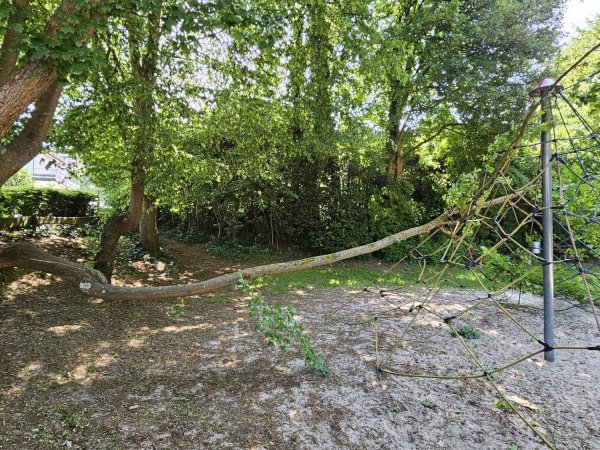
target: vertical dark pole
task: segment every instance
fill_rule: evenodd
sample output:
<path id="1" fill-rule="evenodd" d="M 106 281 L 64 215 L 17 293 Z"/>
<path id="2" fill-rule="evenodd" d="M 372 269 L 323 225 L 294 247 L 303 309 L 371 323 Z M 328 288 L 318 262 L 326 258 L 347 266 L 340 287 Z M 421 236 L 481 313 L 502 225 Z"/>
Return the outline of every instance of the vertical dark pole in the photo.
<path id="1" fill-rule="evenodd" d="M 552 168 L 551 163 L 552 155 L 550 126 L 552 118 L 550 95 L 553 86 L 540 88 L 541 99 L 543 131 L 541 133 L 541 157 L 542 179 L 542 208 L 543 258 L 544 262 L 543 269 L 544 333 L 544 342 L 550 347 L 554 347 L 554 299 L 553 230 L 552 193 Z M 548 350 L 544 352 L 545 361 L 554 362 L 554 350 Z"/>

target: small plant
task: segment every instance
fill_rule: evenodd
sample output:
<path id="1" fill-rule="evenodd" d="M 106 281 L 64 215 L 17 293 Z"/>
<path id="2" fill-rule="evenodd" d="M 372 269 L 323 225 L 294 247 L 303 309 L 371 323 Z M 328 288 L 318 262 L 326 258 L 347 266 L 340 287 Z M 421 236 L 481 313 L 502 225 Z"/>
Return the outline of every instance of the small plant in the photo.
<path id="1" fill-rule="evenodd" d="M 63 428 L 71 430 L 78 429 L 85 429 L 88 425 L 82 418 L 75 414 L 66 414 L 63 419 L 61 423 Z"/>
<path id="2" fill-rule="evenodd" d="M 80 432 L 88 427 L 90 423 L 85 420 L 85 409 L 81 412 L 71 412 L 63 405 L 56 403 L 52 403 L 41 408 L 39 411 L 43 416 L 41 422 L 36 427 L 31 429 L 32 433 L 41 445 L 41 448 L 72 448 L 73 444 L 72 433 Z"/>
<path id="3" fill-rule="evenodd" d="M 85 369 L 87 373 L 98 373 L 100 372 L 100 368 L 97 366 L 93 364 L 92 364 L 88 366 L 87 365 L 86 369 Z"/>
<path id="4" fill-rule="evenodd" d="M 58 409 L 57 405 L 53 404 L 50 404 L 45 407 L 42 410 L 43 415 L 47 418 L 53 418 L 55 414 L 57 414 Z"/>
<path id="5" fill-rule="evenodd" d="M 316 352 L 302 326 L 298 321 L 294 319 L 295 312 L 294 308 L 290 306 L 270 305 L 266 303 L 261 293 L 252 291 L 250 286 L 244 279 L 240 279 L 240 284 L 245 295 L 249 295 L 251 299 L 249 306 L 249 317 L 256 319 L 255 329 L 259 331 L 263 332 L 269 346 L 277 347 L 284 352 L 291 345 L 297 345 L 304 358 L 306 366 L 315 369 L 323 376 L 327 375 L 331 370 L 325 366 L 323 359 Z"/>
<path id="6" fill-rule="evenodd" d="M 471 339 L 478 339 L 481 335 L 481 333 L 476 329 L 468 325 L 462 325 L 455 330 L 457 331 L 452 331 L 451 334 L 453 337 L 457 337 L 457 335 L 459 335 L 466 339 L 470 340 Z"/>
<path id="7" fill-rule="evenodd" d="M 179 320 L 181 319 L 185 316 L 184 312 L 180 309 L 174 309 L 172 306 L 166 313 L 167 316 L 174 320 Z"/>
<path id="8" fill-rule="evenodd" d="M 512 412 L 513 408 L 509 401 L 508 401 L 504 399 L 500 399 L 496 401 L 495 405 L 499 410 L 507 412 Z"/>
<path id="9" fill-rule="evenodd" d="M 426 399 L 422 401 L 421 402 L 422 406 L 423 406 L 428 409 L 436 409 L 437 407 L 437 406 L 433 401 Z"/>
<path id="10" fill-rule="evenodd" d="M 392 404 L 388 404 L 388 408 L 390 412 L 395 413 L 402 411 L 401 405 L 394 403 L 390 403 Z"/>

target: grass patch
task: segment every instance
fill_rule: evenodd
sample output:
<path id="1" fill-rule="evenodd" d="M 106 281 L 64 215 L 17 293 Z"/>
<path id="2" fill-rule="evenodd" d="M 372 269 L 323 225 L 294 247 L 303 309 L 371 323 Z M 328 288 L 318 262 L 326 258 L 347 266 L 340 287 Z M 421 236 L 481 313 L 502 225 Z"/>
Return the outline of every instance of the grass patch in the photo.
<path id="1" fill-rule="evenodd" d="M 453 337 L 457 337 L 459 335 L 465 338 L 470 340 L 473 339 L 478 339 L 481 335 L 481 333 L 476 329 L 468 325 L 464 325 L 456 329 L 456 331 L 452 331 L 451 334 Z"/>
<path id="2" fill-rule="evenodd" d="M 406 265 L 391 271 L 386 271 L 382 269 L 358 266 L 318 268 L 257 278 L 253 283 L 253 287 L 259 288 L 270 295 L 281 295 L 294 290 L 305 289 L 316 289 L 340 287 L 351 288 L 362 288 L 372 286 L 387 288 L 400 287 L 413 285 L 419 278 L 420 268 L 415 265 Z M 448 287 L 481 289 L 481 285 L 472 273 L 461 269 L 449 268 L 442 278 L 442 284 Z M 440 270 L 442 266 L 433 266 L 425 271 L 425 279 L 435 276 Z M 502 283 L 486 282 L 486 288 L 491 289 L 500 287 Z M 433 278 L 429 284 L 434 284 L 437 280 Z"/>

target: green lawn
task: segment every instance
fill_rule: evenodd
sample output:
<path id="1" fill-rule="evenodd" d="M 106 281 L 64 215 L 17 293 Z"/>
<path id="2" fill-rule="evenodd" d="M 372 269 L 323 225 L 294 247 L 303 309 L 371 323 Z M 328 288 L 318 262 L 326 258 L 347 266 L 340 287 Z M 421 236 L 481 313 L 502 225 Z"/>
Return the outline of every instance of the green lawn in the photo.
<path id="1" fill-rule="evenodd" d="M 375 267 L 351 266 L 332 267 L 313 269 L 258 278 L 253 282 L 253 286 L 270 295 L 280 295 L 296 289 L 311 289 L 341 287 L 352 288 L 362 288 L 377 285 L 381 287 L 397 287 L 413 285 L 419 278 L 420 268 L 416 265 L 405 265 L 391 270 L 379 269 Z M 459 268 L 448 268 L 443 275 L 439 275 L 445 266 L 435 265 L 430 267 L 423 273 L 428 285 L 438 284 L 436 281 L 439 276 L 440 284 L 446 287 L 460 287 L 481 289 L 481 285 L 473 272 Z M 492 289 L 501 287 L 502 283 L 494 283 L 484 279 L 485 287 Z"/>
<path id="2" fill-rule="evenodd" d="M 293 290 L 341 287 L 350 288 L 360 288 L 376 286 L 391 288 L 412 285 L 419 279 L 420 267 L 416 264 L 400 266 L 391 270 L 359 265 L 355 266 L 336 266 L 306 270 L 258 278 L 253 282 L 253 286 L 270 295 L 281 295 Z M 483 290 L 482 283 L 489 292 L 501 289 L 511 282 L 511 276 L 488 269 L 484 269 L 488 277 L 487 279 L 481 269 L 469 270 L 460 267 L 437 264 L 428 266 L 423 275 L 426 285 L 435 285 L 448 288 L 465 288 Z M 581 278 L 577 276 L 573 277 L 573 269 L 557 264 L 555 275 L 556 284 L 555 289 L 556 295 L 588 303 L 588 299 Z M 542 293 L 542 281 L 541 266 L 532 271 L 519 283 L 514 287 L 520 287 L 523 291 L 538 294 Z M 530 271 L 530 267 L 514 267 L 513 280 Z M 593 296 L 598 297 L 600 293 L 596 286 L 591 286 Z"/>

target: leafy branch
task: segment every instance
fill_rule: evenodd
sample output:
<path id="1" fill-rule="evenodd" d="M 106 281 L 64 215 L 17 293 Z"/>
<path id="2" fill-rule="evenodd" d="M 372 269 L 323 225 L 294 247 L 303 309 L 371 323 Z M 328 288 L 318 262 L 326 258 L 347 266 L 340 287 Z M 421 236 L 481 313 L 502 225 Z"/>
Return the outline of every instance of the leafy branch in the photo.
<path id="1" fill-rule="evenodd" d="M 317 354 L 302 326 L 294 317 L 296 310 L 291 306 L 271 305 L 266 302 L 261 292 L 252 290 L 248 282 L 240 277 L 240 285 L 244 294 L 251 297 L 249 305 L 249 317 L 256 319 L 255 330 L 263 332 L 269 346 L 278 348 L 283 351 L 287 350 L 289 346 L 297 345 L 304 358 L 306 366 L 316 370 L 324 377 L 331 371 L 325 365 L 323 358 Z"/>

